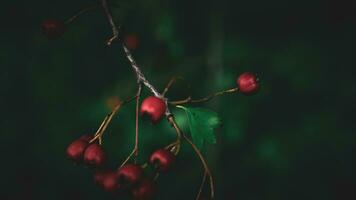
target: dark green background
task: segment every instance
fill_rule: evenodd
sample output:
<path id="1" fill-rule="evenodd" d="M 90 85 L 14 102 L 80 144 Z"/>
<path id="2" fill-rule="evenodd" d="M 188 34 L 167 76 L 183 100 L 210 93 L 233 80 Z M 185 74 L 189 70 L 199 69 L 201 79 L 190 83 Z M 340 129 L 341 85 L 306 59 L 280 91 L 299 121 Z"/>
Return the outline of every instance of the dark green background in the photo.
<path id="1" fill-rule="evenodd" d="M 168 96 L 173 99 L 181 99 L 190 94 L 200 97 L 222 89 L 234 87 L 237 75 L 246 71 L 258 72 L 262 87 L 260 93 L 254 96 L 228 95 L 202 105 L 218 112 L 224 124 L 217 132 L 218 144 L 206 146 L 204 152 L 215 176 L 217 199 L 223 200 L 356 199 L 355 147 L 356 141 L 354 120 L 356 93 L 354 82 L 355 66 L 355 36 L 356 10 L 354 1 L 341 0 L 297 1 L 275 0 L 253 0 L 249 1 L 223 0 L 218 1 L 188 0 L 173 1 L 163 0 L 111 0 L 116 20 L 122 24 L 126 34 L 135 33 L 140 37 L 140 43 L 134 54 L 143 71 L 158 88 L 162 89 L 172 76 L 179 75 L 185 78 L 174 86 Z M 55 1 L 34 0 L 30 1 L 5 1 L 1 2 L 0 73 L 1 110 L 0 129 L 1 174 L 0 200 L 120 199 L 105 193 L 93 183 L 91 170 L 73 164 L 66 159 L 65 150 L 67 145 L 82 134 L 93 133 L 109 109 L 106 104 L 107 99 L 114 96 L 125 98 L 136 92 L 134 76 L 120 46 L 116 44 L 110 48 L 104 46 L 104 41 L 111 35 L 107 20 L 100 9 L 84 15 L 70 25 L 64 36 L 56 40 L 48 40 L 41 33 L 39 25 L 46 18 L 66 19 L 82 8 L 98 1 L 92 0 L 67 0 Z M 160 177 L 158 199 L 193 199 L 201 181 L 201 166 L 189 145 L 184 145 L 175 169 L 170 173 Z M 104 146 L 110 156 L 110 166 L 119 165 L 132 148 L 134 136 L 134 104 L 130 104 L 115 118 L 106 135 Z M 150 152 L 174 140 L 174 131 L 164 121 L 155 127 L 147 122 L 141 122 L 140 160 L 145 160 Z M 184 113 L 179 110 L 173 109 L 180 124 L 187 130 Z"/>

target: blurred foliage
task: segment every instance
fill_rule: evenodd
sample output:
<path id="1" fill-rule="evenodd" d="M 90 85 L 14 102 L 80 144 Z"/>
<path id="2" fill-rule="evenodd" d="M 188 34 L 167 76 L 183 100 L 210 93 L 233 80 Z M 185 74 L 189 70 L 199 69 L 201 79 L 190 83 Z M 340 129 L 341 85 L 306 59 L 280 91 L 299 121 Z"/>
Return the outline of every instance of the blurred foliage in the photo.
<path id="1" fill-rule="evenodd" d="M 234 87 L 236 76 L 245 71 L 258 72 L 262 86 L 261 92 L 257 96 L 228 95 L 199 106 L 209 108 L 217 112 L 223 124 L 217 131 L 217 144 L 208 146 L 204 152 L 215 176 L 217 187 L 217 199 L 269 200 L 304 199 L 356 199 L 355 147 L 356 141 L 354 120 L 356 99 L 354 50 L 355 44 L 355 2 L 344 0 L 285 1 L 279 0 L 261 1 L 243 1 L 223 0 L 217 1 L 111 0 L 115 17 L 123 26 L 122 35 L 136 34 L 139 38 L 138 48 L 133 52 L 146 75 L 161 90 L 173 75 L 183 76 L 184 80 L 178 82 L 167 95 L 173 99 L 180 99 L 188 96 L 201 97 L 222 89 Z M 63 37 L 56 40 L 47 40 L 41 33 L 39 25 L 43 19 L 50 18 L 65 20 L 83 7 L 98 2 L 93 0 L 61 1 L 34 0 L 30 1 L 2 1 L 1 11 L 0 64 L 1 119 L 0 124 L 2 161 L 0 200 L 34 199 L 38 200 L 47 199 L 118 199 L 107 194 L 95 185 L 90 170 L 74 165 L 66 159 L 65 148 L 73 140 L 83 134 L 93 133 L 109 110 L 107 101 L 114 96 L 123 99 L 136 92 L 134 76 L 119 45 L 109 48 L 104 46 L 104 42 L 111 34 L 107 20 L 100 9 L 87 13 L 71 24 Z M 201 166 L 190 147 L 185 144 L 179 157 L 174 171 L 159 178 L 159 199 L 193 199 L 201 181 L 202 173 Z M 122 162 L 133 146 L 134 138 L 134 105 L 130 104 L 120 112 L 108 129 L 104 143 L 113 167 Z M 169 143 L 175 139 L 175 134 L 167 122 L 163 121 L 155 127 L 146 121 L 141 123 L 140 161 L 145 160 L 152 151 Z M 173 109 L 179 122 L 185 131 L 189 131 L 184 111 Z"/>

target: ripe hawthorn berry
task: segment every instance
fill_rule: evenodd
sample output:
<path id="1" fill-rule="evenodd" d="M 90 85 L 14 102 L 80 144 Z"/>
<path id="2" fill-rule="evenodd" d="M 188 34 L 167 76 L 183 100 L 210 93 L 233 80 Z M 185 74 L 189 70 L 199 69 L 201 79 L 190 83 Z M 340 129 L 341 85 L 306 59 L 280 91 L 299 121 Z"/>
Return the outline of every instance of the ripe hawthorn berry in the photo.
<path id="1" fill-rule="evenodd" d="M 143 170 L 141 167 L 141 166 L 134 164 L 127 164 L 117 170 L 117 174 L 119 181 L 120 184 L 124 187 L 129 187 L 136 184 L 137 183 L 142 179 L 144 175 Z"/>
<path id="2" fill-rule="evenodd" d="M 167 107 L 165 101 L 162 99 L 154 96 L 150 96 L 143 100 L 140 111 L 141 115 L 147 115 L 153 123 L 157 123 L 164 115 Z"/>
<path id="3" fill-rule="evenodd" d="M 67 147 L 66 152 L 67 155 L 69 159 L 78 164 L 82 163 L 84 155 L 84 153 L 89 144 L 91 137 L 87 135 L 83 135 L 78 139 L 74 141 Z"/>
<path id="4" fill-rule="evenodd" d="M 150 159 L 151 160 L 149 160 L 152 165 L 154 165 L 155 169 L 159 172 L 166 172 L 171 169 L 171 168 L 174 164 L 176 159 L 176 157 L 171 151 L 163 149 L 160 149 L 151 154 Z"/>
<path id="5" fill-rule="evenodd" d="M 47 19 L 43 21 L 41 25 L 42 31 L 45 36 L 50 39 L 55 39 L 63 35 L 66 29 L 66 28 L 65 24 L 61 21 L 53 19 Z"/>
<path id="6" fill-rule="evenodd" d="M 94 177 L 95 182 L 99 185 L 106 191 L 111 192 L 115 192 L 119 191 L 120 187 L 119 180 L 118 182 L 118 177 L 116 171 L 112 170 L 108 170 L 110 171 L 99 171 L 95 172 Z"/>
<path id="7" fill-rule="evenodd" d="M 157 187 L 156 185 L 152 180 L 148 179 L 143 179 L 140 183 L 131 190 L 132 195 L 135 200 L 149 200 L 153 199 L 156 195 L 157 191 Z"/>
<path id="8" fill-rule="evenodd" d="M 237 85 L 239 88 L 240 92 L 247 95 L 251 95 L 256 93 L 259 89 L 259 84 L 258 79 L 255 74 L 248 72 L 246 72 L 242 74 L 237 78 Z"/>
<path id="9" fill-rule="evenodd" d="M 86 148 L 86 149 L 84 153 L 84 163 L 88 165 L 88 166 L 97 167 L 102 166 L 104 163 L 106 159 L 106 156 L 104 151 L 100 145 L 95 143 L 91 144 Z"/>

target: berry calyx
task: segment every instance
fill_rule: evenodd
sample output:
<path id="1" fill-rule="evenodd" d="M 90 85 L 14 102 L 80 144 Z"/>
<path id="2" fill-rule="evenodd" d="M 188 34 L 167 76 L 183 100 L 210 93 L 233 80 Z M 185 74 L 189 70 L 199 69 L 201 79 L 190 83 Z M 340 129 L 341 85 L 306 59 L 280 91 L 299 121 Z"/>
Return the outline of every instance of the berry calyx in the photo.
<path id="1" fill-rule="evenodd" d="M 125 187 L 128 187 L 133 185 L 139 182 L 143 177 L 144 173 L 143 174 L 143 170 L 139 165 L 133 164 L 128 164 L 118 169 L 117 174 L 119 181 L 119 183 Z"/>
<path id="2" fill-rule="evenodd" d="M 63 35 L 66 29 L 66 27 L 64 23 L 58 20 L 52 19 L 46 19 L 48 20 L 44 20 L 41 25 L 42 29 L 44 35 L 50 39 L 55 39 Z"/>
<path id="3" fill-rule="evenodd" d="M 144 179 L 135 187 L 133 188 L 131 192 L 134 199 L 137 200 L 149 200 L 153 199 L 156 195 L 157 191 L 157 187 L 156 185 L 152 180 L 148 179 Z"/>
<path id="4" fill-rule="evenodd" d="M 104 190 L 110 192 L 114 192 L 119 191 L 120 187 L 118 180 L 118 177 L 116 171 L 109 170 L 111 171 L 98 171 L 94 174 L 94 178 L 95 182 L 101 186 Z"/>
<path id="5" fill-rule="evenodd" d="M 165 101 L 162 99 L 154 96 L 150 96 L 143 100 L 140 111 L 141 115 L 148 115 L 152 122 L 153 123 L 157 123 L 164 115 L 167 108 L 166 105 Z"/>
<path id="6" fill-rule="evenodd" d="M 82 137 L 76 140 L 69 145 L 66 150 L 66 153 L 69 159 L 78 164 L 82 163 L 84 155 L 84 153 L 89 144 L 89 137 L 88 139 L 84 139 L 88 136 L 82 136 Z"/>
<path id="7" fill-rule="evenodd" d="M 84 153 L 84 163 L 88 165 L 89 166 L 98 167 L 104 164 L 106 157 L 105 153 L 101 146 L 99 144 L 93 143 L 94 144 L 90 144 L 86 149 Z"/>
<path id="8" fill-rule="evenodd" d="M 159 149 L 161 150 L 158 150 L 153 153 L 152 154 L 149 161 L 150 161 L 150 163 L 154 165 L 155 169 L 159 172 L 166 172 L 171 169 L 171 168 L 174 164 L 176 159 L 176 157 L 171 151 L 163 149 Z"/>
<path id="9" fill-rule="evenodd" d="M 259 84 L 258 79 L 255 74 L 249 72 L 245 72 L 238 77 L 237 81 L 237 85 L 239 88 L 240 92 L 247 95 L 251 95 L 256 93 L 259 89 Z"/>

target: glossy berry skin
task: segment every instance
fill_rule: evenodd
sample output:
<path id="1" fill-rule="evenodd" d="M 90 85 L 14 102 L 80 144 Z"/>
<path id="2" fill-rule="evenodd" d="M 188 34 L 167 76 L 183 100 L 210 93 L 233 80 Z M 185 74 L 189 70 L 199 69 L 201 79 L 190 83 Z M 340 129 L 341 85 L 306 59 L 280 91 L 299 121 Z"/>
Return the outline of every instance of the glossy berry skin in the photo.
<path id="1" fill-rule="evenodd" d="M 44 20 L 41 25 L 42 31 L 45 36 L 50 39 L 55 39 L 63 35 L 66 29 L 66 27 L 64 23 L 60 21 L 53 19 L 46 19 L 48 20 Z"/>
<path id="2" fill-rule="evenodd" d="M 96 183 L 100 185 L 106 191 L 110 192 L 114 192 L 119 191 L 120 187 L 118 180 L 118 177 L 116 171 L 97 171 L 94 175 L 94 179 Z"/>
<path id="3" fill-rule="evenodd" d="M 239 88 L 240 92 L 247 95 L 251 95 L 257 93 L 257 92 L 259 89 L 259 83 L 257 78 L 255 74 L 248 72 L 247 72 L 240 75 L 237 80 L 237 85 Z"/>
<path id="4" fill-rule="evenodd" d="M 150 163 L 154 165 L 155 169 L 159 172 L 165 172 L 169 171 L 174 164 L 176 159 L 176 157 L 173 153 L 169 151 L 164 149 L 159 149 L 161 150 L 158 150 L 153 153 L 152 154 L 149 161 L 150 161 Z"/>
<path id="5" fill-rule="evenodd" d="M 83 139 L 86 136 L 82 136 L 82 137 L 76 140 L 69 145 L 66 150 L 66 153 L 69 159 L 70 159 L 73 161 L 78 164 L 82 163 L 84 155 L 84 153 L 89 144 L 89 140 Z"/>
<path id="6" fill-rule="evenodd" d="M 118 169 L 117 174 L 120 184 L 127 187 L 127 186 L 131 186 L 139 182 L 143 177 L 144 173 L 143 174 L 143 170 L 139 165 L 133 164 L 128 164 Z"/>
<path id="7" fill-rule="evenodd" d="M 166 109 L 166 105 L 165 101 L 159 98 L 154 96 L 149 96 L 151 97 L 148 97 L 142 102 L 140 111 L 141 115 L 148 115 L 152 122 L 152 123 L 156 123 L 164 116 Z"/>
<path id="8" fill-rule="evenodd" d="M 102 148 L 99 144 L 93 143 L 94 144 L 90 144 L 86 149 L 84 153 L 84 163 L 88 165 L 88 166 L 97 167 L 103 165 L 106 159 L 106 156 L 104 151 Z"/>
<path id="9" fill-rule="evenodd" d="M 144 179 L 135 187 L 133 188 L 131 192 L 134 199 L 135 200 L 152 200 L 156 195 L 157 191 L 157 187 L 155 183 L 152 180 L 148 179 Z"/>

